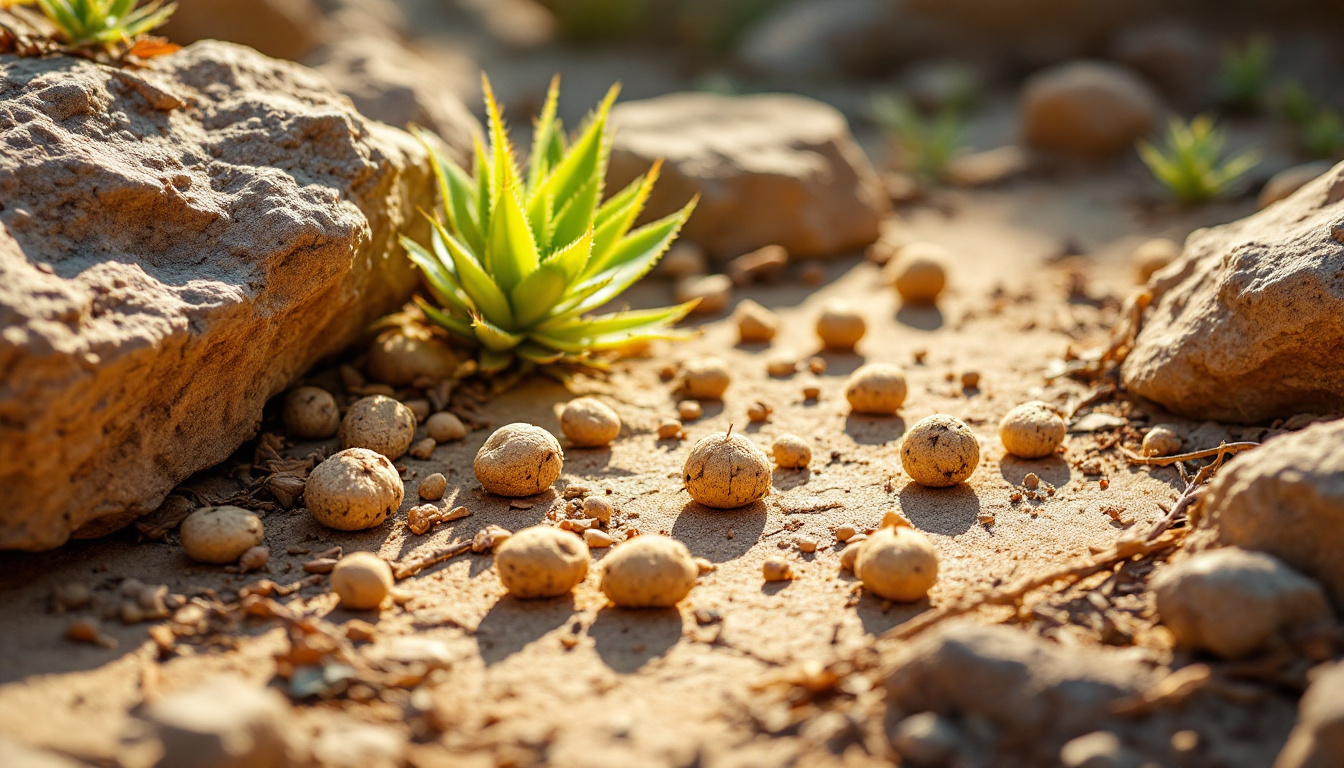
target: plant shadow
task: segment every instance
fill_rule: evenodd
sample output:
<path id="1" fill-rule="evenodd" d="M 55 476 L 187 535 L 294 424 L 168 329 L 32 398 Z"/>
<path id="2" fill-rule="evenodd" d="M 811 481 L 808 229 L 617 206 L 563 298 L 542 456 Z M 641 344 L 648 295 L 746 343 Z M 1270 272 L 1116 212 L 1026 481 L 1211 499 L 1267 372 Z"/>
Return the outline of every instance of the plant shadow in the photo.
<path id="1" fill-rule="evenodd" d="M 949 488 L 928 488 L 913 482 L 908 482 L 899 492 L 900 509 L 912 523 L 921 530 L 953 537 L 968 530 L 977 523 L 981 507 L 978 497 L 969 485 L 961 483 Z"/>
<path id="2" fill-rule="evenodd" d="M 687 544 L 694 556 L 706 558 L 713 562 L 722 562 L 734 559 L 746 553 L 758 539 L 764 530 L 767 515 L 765 504 L 759 501 L 738 509 L 730 510 L 711 509 L 693 501 L 688 501 L 683 507 L 671 529 L 671 536 Z"/>

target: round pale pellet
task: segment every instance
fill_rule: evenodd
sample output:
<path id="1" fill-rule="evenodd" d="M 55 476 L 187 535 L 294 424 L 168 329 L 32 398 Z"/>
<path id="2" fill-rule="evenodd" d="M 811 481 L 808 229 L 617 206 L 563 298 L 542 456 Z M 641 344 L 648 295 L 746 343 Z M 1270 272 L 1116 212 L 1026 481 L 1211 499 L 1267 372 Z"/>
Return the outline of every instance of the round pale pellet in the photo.
<path id="1" fill-rule="evenodd" d="M 334 566 L 329 577 L 332 592 L 338 595 L 341 606 L 353 610 L 370 610 L 378 608 L 390 594 L 394 583 L 393 573 L 388 563 L 372 553 L 360 551 L 345 555 Z"/>
<path id="2" fill-rule="evenodd" d="M 903 405 L 907 395 L 908 387 L 904 373 L 897 366 L 881 363 L 871 363 L 860 367 L 851 374 L 846 385 L 846 398 L 855 413 L 873 415 L 894 415 Z"/>
<path id="3" fill-rule="evenodd" d="M 264 532 L 264 527 L 259 517 L 253 513 L 238 506 L 201 507 L 183 519 L 179 529 L 180 542 L 187 556 L 198 562 L 217 564 L 234 563 L 249 549 L 262 543 Z"/>
<path id="4" fill-rule="evenodd" d="M 898 602 L 913 602 L 923 599 L 936 582 L 938 573 L 938 557 L 935 549 L 924 534 L 911 528 L 899 526 L 881 529 L 867 539 L 857 553 L 853 569 L 867 590 L 882 598 Z"/>
<path id="5" fill-rule="evenodd" d="M 450 412 L 442 411 L 429 416 L 425 423 L 426 433 L 438 443 L 445 443 L 463 439 L 467 433 L 466 427 L 456 415 Z"/>
<path id="6" fill-rule="evenodd" d="M 808 467 L 812 457 L 810 445 L 802 438 L 793 434 L 783 434 L 776 438 L 772 445 L 772 451 L 776 462 L 779 467 L 787 469 L 799 469 Z"/>
<path id="7" fill-rule="evenodd" d="M 617 606 L 628 608 L 662 608 L 674 606 L 689 594 L 699 574 L 699 569 L 685 545 L 668 537 L 659 535 L 646 535 L 634 538 L 619 545 L 604 559 L 600 587 L 603 593 Z"/>
<path id="8" fill-rule="evenodd" d="M 1006 451 L 1015 456 L 1026 459 L 1040 458 L 1054 454 L 1066 437 L 1067 427 L 1064 421 L 1048 404 L 1041 401 L 1032 401 L 1013 408 L 1004 416 L 999 425 L 999 435 Z"/>
<path id="9" fill-rule="evenodd" d="M 304 386 L 295 389 L 288 394 L 285 399 L 282 419 L 287 433 L 292 437 L 299 440 L 309 440 L 326 439 L 336 434 L 341 422 L 338 406 L 333 396 L 325 390 L 315 386 Z"/>
<path id="10" fill-rule="evenodd" d="M 432 501 L 441 499 L 446 491 L 447 483 L 446 477 L 441 473 L 433 473 L 422 480 L 418 487 L 418 494 L 420 498 L 428 501 Z"/>
<path id="11" fill-rule="evenodd" d="M 567 439 L 577 447 L 598 447 L 608 445 L 619 435 L 621 428 L 621 420 L 612 408 L 599 400 L 591 397 L 579 397 L 567 403 L 561 413 L 561 428 Z"/>
<path id="12" fill-rule="evenodd" d="M 962 420 L 943 414 L 935 414 L 919 421 L 904 436 L 901 447 L 901 462 L 906 473 L 914 481 L 927 487 L 951 487 L 969 478 L 978 465 L 979 455 L 978 441 L 973 431 Z"/>
<path id="13" fill-rule="evenodd" d="M 474 462 L 475 475 L 487 491 L 501 496 L 512 497 L 528 496 L 540 493 L 551 486 L 562 472 L 564 455 L 559 442 L 545 429 L 526 423 L 513 423 L 500 428 L 487 440 L 479 451 Z"/>
<path id="14" fill-rule="evenodd" d="M 771 474 L 768 459 L 763 451 L 746 437 L 719 432 L 707 436 L 698 441 L 685 462 L 683 477 L 688 492 L 692 499 L 706 506 L 722 509 L 741 507 L 759 500 L 770 490 Z"/>

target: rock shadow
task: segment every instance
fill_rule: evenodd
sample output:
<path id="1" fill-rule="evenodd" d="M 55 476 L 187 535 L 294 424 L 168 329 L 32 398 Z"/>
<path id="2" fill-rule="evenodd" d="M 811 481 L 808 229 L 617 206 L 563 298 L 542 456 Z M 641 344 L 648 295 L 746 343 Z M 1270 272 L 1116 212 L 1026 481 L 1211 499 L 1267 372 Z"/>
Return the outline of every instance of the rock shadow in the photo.
<path id="1" fill-rule="evenodd" d="M 1064 487 L 1072 478 L 1072 472 L 1068 462 L 1056 454 L 1038 459 L 1022 459 L 1005 453 L 1000 463 L 1000 474 L 1006 481 L 1015 486 L 1019 486 L 1027 474 L 1034 473 L 1041 479 L 1057 487 Z"/>
<path id="2" fill-rule="evenodd" d="M 710 508 L 693 501 L 688 501 L 683 507 L 672 527 L 671 536 L 687 545 L 694 556 L 707 558 L 712 562 L 724 562 L 742 556 L 755 544 L 764 530 L 767 516 L 765 503 L 758 501 L 736 510 L 719 510 Z"/>
<path id="3" fill-rule="evenodd" d="M 942 313 L 936 305 L 907 305 L 900 306 L 894 319 L 900 324 L 920 330 L 931 331 L 941 328 L 945 321 Z"/>
<path id="4" fill-rule="evenodd" d="M 907 621 L 930 608 L 930 603 L 927 598 L 915 603 L 891 603 L 878 596 L 865 592 L 860 598 L 855 608 L 855 612 L 859 619 L 865 633 L 872 635 L 879 635 Z"/>
<path id="5" fill-rule="evenodd" d="M 533 600 L 521 600 L 506 595 L 498 600 L 479 624 L 474 634 L 479 654 L 487 665 L 493 665 L 506 659 L 547 634 L 563 626 L 574 616 L 576 609 L 572 593 L 557 598 Z"/>
<path id="6" fill-rule="evenodd" d="M 907 482 L 899 493 L 900 510 L 921 530 L 951 536 L 963 533 L 977 523 L 981 507 L 978 497 L 969 485 L 961 483 L 949 488 L 928 488 L 913 482 Z"/>
<path id="7" fill-rule="evenodd" d="M 588 630 L 588 635 L 593 639 L 596 652 L 605 664 L 614 671 L 624 674 L 635 672 L 653 660 L 663 657 L 680 641 L 683 630 L 683 619 L 677 608 L 647 609 L 626 609 L 610 606 L 600 611 Z"/>
<path id="8" fill-rule="evenodd" d="M 806 485 L 811 477 L 811 468 L 791 469 L 776 467 L 772 472 L 772 487 L 778 491 L 788 491 Z"/>
<path id="9" fill-rule="evenodd" d="M 842 351 L 822 349 L 814 354 L 826 361 L 827 367 L 822 376 L 847 376 L 866 362 L 865 356 L 853 351 Z"/>
<path id="10" fill-rule="evenodd" d="M 906 430 L 906 424 L 902 416 L 877 416 L 851 412 L 846 416 L 844 431 L 857 443 L 868 445 L 882 445 L 899 439 Z"/>

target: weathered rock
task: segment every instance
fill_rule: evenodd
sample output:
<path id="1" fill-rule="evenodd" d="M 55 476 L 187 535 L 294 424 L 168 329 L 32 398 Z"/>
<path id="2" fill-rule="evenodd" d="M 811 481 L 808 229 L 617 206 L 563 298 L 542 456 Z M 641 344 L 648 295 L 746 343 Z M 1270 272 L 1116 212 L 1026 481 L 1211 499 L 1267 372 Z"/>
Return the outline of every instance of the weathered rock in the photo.
<path id="1" fill-rule="evenodd" d="M 408 740 L 405 734 L 390 726 L 365 723 L 346 717 L 341 717 L 320 732 L 314 740 L 312 747 L 313 757 L 322 768 L 399 768 L 405 764 L 404 755 Z"/>
<path id="2" fill-rule="evenodd" d="M 1172 631 L 1178 645 L 1234 659 L 1273 647 L 1302 633 L 1328 625 L 1332 618 L 1325 594 L 1318 583 L 1294 571 L 1273 555 L 1232 547 L 1201 552 L 1161 571 L 1152 583 L 1161 622 Z"/>
<path id="3" fill-rule="evenodd" d="M 290 765 L 286 735 L 289 708 L 282 696 L 273 690 L 252 686 L 233 678 L 218 678 L 197 687 L 156 701 L 149 705 L 145 716 L 163 747 L 163 753 L 155 768 L 284 768 Z"/>
<path id="4" fill-rule="evenodd" d="M 1290 167 L 1275 173 L 1265 184 L 1257 196 L 1257 207 L 1262 210 L 1277 202 L 1285 199 L 1310 182 L 1331 170 L 1331 163 L 1327 161 L 1315 161 Z"/>
<path id="5" fill-rule="evenodd" d="M 1026 633 L 999 626 L 986 626 L 967 620 L 956 620 L 925 634 L 883 660 L 885 684 L 891 706 L 903 713 L 933 712 L 944 716 L 979 716 L 998 726 L 1005 748 L 1024 748 L 1053 756 L 1064 741 L 1098 728 L 1112 717 L 1113 704 L 1141 689 L 1150 681 L 1150 673 L 1138 663 L 1118 655 L 1080 649 L 1070 651 Z"/>
<path id="6" fill-rule="evenodd" d="M 725 96 L 703 93 L 683 93 L 618 104 L 611 115 L 617 129 L 609 173 L 610 186 L 617 189 L 647 170 L 658 157 L 666 161 L 650 200 L 645 219 L 670 214 L 698 193 L 701 201 L 682 233 L 718 258 L 731 258 L 773 243 L 784 247 L 791 256 L 829 256 L 860 248 L 878 239 L 880 218 L 888 205 L 875 171 L 851 136 L 845 118 L 830 106 L 802 97 L 787 95 Z"/>
<path id="7" fill-rule="evenodd" d="M 1114 64 L 1088 61 L 1079 61 L 1060 65 L 1035 73 L 1025 84 L 1022 102 L 1023 135 L 1027 142 L 1042 149 L 1095 157 L 1111 156 L 1132 149 L 1137 139 L 1149 133 L 1158 122 L 1161 107 L 1158 99 L 1150 87 L 1131 72 Z"/>
<path id="8" fill-rule="evenodd" d="M 1221 543 L 1271 553 L 1293 567 L 1323 582 L 1337 607 L 1344 607 L 1344 502 L 1344 419 L 1311 426 L 1302 431 L 1269 439 L 1262 447 L 1240 455 L 1223 467 L 1209 486 L 1198 522 Z"/>
<path id="9" fill-rule="evenodd" d="M 40 549 L 58 545 L 71 536 L 101 535 L 155 509 L 173 487 L 193 472 L 221 461 L 255 432 L 264 403 L 318 359 L 346 347 L 375 317 L 405 301 L 418 279 L 393 239 L 405 226 L 420 227 L 416 209 L 433 207 L 434 193 L 420 144 L 403 132 L 364 119 L 313 72 L 230 44 L 206 41 L 155 61 L 154 70 L 121 71 L 74 59 L 0 59 L 0 140 L 7 149 L 0 157 L 0 371 L 0 487 L 17 490 L 0 510 L 0 548 Z"/>
<path id="10" fill-rule="evenodd" d="M 1178 98 L 1197 99 L 1207 91 L 1216 74 L 1218 63 L 1217 51 L 1211 40 L 1196 28 L 1179 22 L 1160 21 L 1121 31 L 1113 46 L 1113 54 L 1117 59 L 1159 86 L 1164 92 Z"/>
<path id="11" fill-rule="evenodd" d="M 1304 412 L 1329 413 L 1344 410 L 1344 167 L 1342 163 L 1283 202 L 1242 220 L 1216 228 L 1196 231 L 1188 238 L 1183 256 L 1156 276 L 1147 288 L 1154 294 L 1133 349 L 1123 363 L 1122 374 L 1127 389 L 1184 416 L 1239 422 L 1252 422 Z"/>
<path id="12" fill-rule="evenodd" d="M 785 4 L 746 34 L 737 50 L 737 58 L 742 65 L 755 72 L 784 77 L 831 75 L 842 73 L 878 74 L 890 70 L 903 58 L 918 54 L 921 49 L 911 50 L 911 44 L 918 44 L 918 35 L 899 22 L 898 8 L 889 0 L 800 0 Z M 932 52 L 926 46 L 922 52 Z"/>
<path id="13" fill-rule="evenodd" d="M 1314 673 L 1313 679 L 1299 705 L 1299 719 L 1282 751 L 1274 764 L 1274 768 L 1330 768 L 1344 764 L 1344 664 L 1339 663 Z"/>
<path id="14" fill-rule="evenodd" d="M 337 90 L 349 97 L 359 111 L 367 117 L 401 128 L 417 125 L 429 129 L 439 136 L 449 148 L 449 156 L 465 167 L 469 168 L 474 136 L 480 133 L 479 122 L 445 81 L 439 69 L 393 38 L 374 36 L 361 36 L 339 40 L 312 53 L 304 62 L 326 76 Z"/>
<path id="15" fill-rule="evenodd" d="M 322 11 L 315 0 L 187 0 L 181 3 L 161 32 L 175 42 L 188 44 L 203 40 L 214 39 L 237 43 L 251 47 L 268 56 L 293 60 L 298 60 L 323 43 L 329 35 Z"/>

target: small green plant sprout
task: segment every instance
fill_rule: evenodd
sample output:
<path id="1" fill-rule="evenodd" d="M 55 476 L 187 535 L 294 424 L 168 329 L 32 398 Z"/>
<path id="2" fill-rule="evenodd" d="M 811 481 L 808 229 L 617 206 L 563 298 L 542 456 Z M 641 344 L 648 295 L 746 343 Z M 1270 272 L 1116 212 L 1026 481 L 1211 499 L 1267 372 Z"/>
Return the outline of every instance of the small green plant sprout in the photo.
<path id="1" fill-rule="evenodd" d="M 1336 111 L 1322 109 L 1300 127 L 1298 139 L 1303 151 L 1313 158 L 1320 159 L 1334 159 L 1344 153 L 1344 122 Z"/>
<path id="2" fill-rule="evenodd" d="M 1278 90 L 1278 106 L 1283 118 L 1293 125 L 1300 128 L 1310 122 L 1320 109 L 1315 99 L 1307 89 L 1298 81 L 1294 79 L 1284 80 Z"/>
<path id="3" fill-rule="evenodd" d="M 1171 117 L 1164 145 L 1160 148 L 1146 141 L 1139 142 L 1138 152 L 1155 177 L 1184 205 L 1200 203 L 1224 194 L 1238 179 L 1259 162 L 1259 152 L 1254 149 L 1245 150 L 1230 157 L 1222 157 L 1227 134 L 1216 127 L 1212 116 L 1202 115 L 1187 123 L 1178 117 Z"/>
<path id="4" fill-rule="evenodd" d="M 937 116 L 925 117 L 905 97 L 888 93 L 875 96 L 871 103 L 871 113 L 897 149 L 905 169 L 925 181 L 936 182 L 944 179 L 948 165 L 962 149 L 963 124 L 959 110 L 953 107 L 944 108 Z"/>
<path id="5" fill-rule="evenodd" d="M 603 202 L 604 179 L 611 148 L 609 112 L 619 90 L 615 85 L 577 133 L 567 139 L 556 115 L 559 79 L 553 80 L 534 130 L 533 145 L 525 169 L 520 169 L 488 79 L 483 79 L 488 120 L 488 146 L 476 140 L 473 174 L 469 174 L 426 142 L 444 203 L 442 220 L 430 217 L 434 228 L 428 245 L 403 237 L 401 242 L 422 272 L 432 301 L 416 300 L 427 316 L 462 343 L 477 350 L 478 370 L 489 375 L 513 368 L 522 373 L 540 368 L 545 374 L 564 375 L 568 366 L 606 367 L 605 353 L 653 339 L 681 339 L 693 334 L 671 328 L 695 307 L 694 301 L 666 308 L 593 314 L 649 272 L 674 240 L 697 201 L 670 215 L 632 230 L 657 178 L 660 164 Z"/>
<path id="6" fill-rule="evenodd" d="M 35 6 L 52 29 L 45 30 L 23 18 L 25 25 L 40 35 L 49 37 L 67 52 L 106 56 L 111 54 L 132 52 L 145 35 L 165 23 L 176 9 L 176 3 L 154 0 L 137 8 L 138 0 L 0 0 L 0 7 L 15 13 L 18 6 Z M 176 50 L 176 46 L 152 42 L 138 53 L 146 57 Z"/>
<path id="7" fill-rule="evenodd" d="M 1263 106 L 1268 88 L 1272 50 L 1270 45 L 1265 39 L 1257 38 L 1249 41 L 1240 47 L 1230 47 L 1224 50 L 1218 84 L 1218 96 L 1221 103 L 1231 109 L 1254 112 Z"/>

